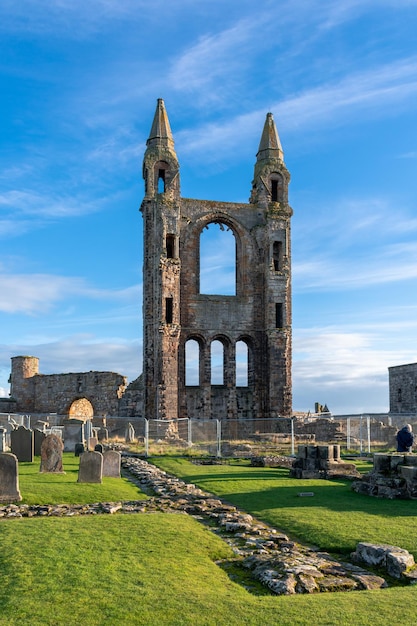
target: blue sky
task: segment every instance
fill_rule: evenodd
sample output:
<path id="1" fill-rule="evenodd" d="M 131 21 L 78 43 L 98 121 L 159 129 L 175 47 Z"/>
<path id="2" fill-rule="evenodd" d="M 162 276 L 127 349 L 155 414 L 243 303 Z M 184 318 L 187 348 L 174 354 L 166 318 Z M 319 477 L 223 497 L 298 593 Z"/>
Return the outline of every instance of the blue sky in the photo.
<path id="1" fill-rule="evenodd" d="M 138 210 L 143 196 L 142 159 L 158 96 L 165 100 L 181 168 L 182 196 L 243 202 L 248 201 L 255 157 L 266 113 L 273 112 L 291 175 L 293 282 L 293 355 L 294 409 L 311 411 L 318 400 L 336 414 L 388 410 L 388 367 L 417 361 L 417 38 L 417 0 L 258 0 L 153 0 L 2 0 L 0 7 L 1 144 L 0 173 L 0 387 L 7 396 L 11 356 L 26 354 L 39 356 L 41 373 L 99 370 L 118 371 L 132 380 L 142 371 L 142 219 Z"/>

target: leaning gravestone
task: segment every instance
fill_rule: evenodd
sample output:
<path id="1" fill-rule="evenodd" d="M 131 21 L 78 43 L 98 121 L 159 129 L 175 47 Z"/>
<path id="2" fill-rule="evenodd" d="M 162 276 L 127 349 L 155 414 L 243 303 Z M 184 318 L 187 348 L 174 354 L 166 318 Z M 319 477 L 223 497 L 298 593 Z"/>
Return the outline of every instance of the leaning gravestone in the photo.
<path id="1" fill-rule="evenodd" d="M 17 458 L 21 462 L 33 462 L 34 452 L 34 440 L 33 431 L 23 426 L 21 426 L 11 431 L 11 451 Z"/>
<path id="2" fill-rule="evenodd" d="M 113 450 L 106 450 L 103 455 L 103 476 L 107 477 L 111 477 L 120 478 L 121 472 L 121 453 L 117 451 Z"/>
<path id="3" fill-rule="evenodd" d="M 64 448 L 62 440 L 56 435 L 50 434 L 45 437 L 41 447 L 41 459 L 40 472 L 55 473 L 64 473 L 63 469 L 62 456 L 63 448 Z"/>
<path id="4" fill-rule="evenodd" d="M 0 453 L 0 503 L 9 503 L 22 500 L 19 488 L 18 473 L 18 460 L 16 455 L 8 453 Z"/>
<path id="5" fill-rule="evenodd" d="M 34 455 L 36 456 L 40 456 L 41 454 L 41 447 L 44 440 L 46 436 L 46 434 L 42 431 L 40 429 L 34 428 L 33 432 L 34 436 Z"/>
<path id="6" fill-rule="evenodd" d="M 78 482 L 95 483 L 102 483 L 103 469 L 103 456 L 100 452 L 92 451 L 88 451 L 80 454 L 80 461 L 78 478 Z"/>

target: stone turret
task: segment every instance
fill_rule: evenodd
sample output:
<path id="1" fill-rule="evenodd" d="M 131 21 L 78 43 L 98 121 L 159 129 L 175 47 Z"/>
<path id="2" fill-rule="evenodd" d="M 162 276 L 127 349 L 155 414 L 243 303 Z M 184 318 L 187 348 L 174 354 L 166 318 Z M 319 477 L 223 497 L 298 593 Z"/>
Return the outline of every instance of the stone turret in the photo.
<path id="1" fill-rule="evenodd" d="M 16 398 L 17 402 L 17 410 L 22 412 L 27 411 L 29 412 L 34 410 L 35 395 L 34 392 L 34 377 L 39 374 L 39 358 L 31 356 L 17 356 L 11 358 L 12 367 L 10 381 L 11 385 L 10 394 L 12 398 Z"/>

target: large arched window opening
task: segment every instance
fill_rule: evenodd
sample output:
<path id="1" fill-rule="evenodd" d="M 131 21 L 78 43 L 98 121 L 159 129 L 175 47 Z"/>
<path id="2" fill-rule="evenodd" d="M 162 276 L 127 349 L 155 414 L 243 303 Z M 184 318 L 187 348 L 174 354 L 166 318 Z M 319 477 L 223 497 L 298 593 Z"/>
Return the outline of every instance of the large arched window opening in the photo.
<path id="1" fill-rule="evenodd" d="M 248 370 L 249 372 L 248 347 L 245 341 L 241 340 L 236 343 L 236 386 L 241 387 L 247 387 L 248 385 L 249 377 Z"/>
<path id="2" fill-rule="evenodd" d="M 218 340 L 214 340 L 211 344 L 210 350 L 211 360 L 211 385 L 224 385 L 224 347 L 222 342 Z"/>
<path id="3" fill-rule="evenodd" d="M 200 294 L 227 295 L 236 296 L 236 240 L 233 231 L 226 225 L 220 222 L 208 224 L 202 231 L 200 237 Z"/>
<path id="4" fill-rule="evenodd" d="M 185 382 L 186 386 L 200 386 L 200 347 L 198 341 L 194 339 L 191 339 L 186 342 L 185 347 Z"/>

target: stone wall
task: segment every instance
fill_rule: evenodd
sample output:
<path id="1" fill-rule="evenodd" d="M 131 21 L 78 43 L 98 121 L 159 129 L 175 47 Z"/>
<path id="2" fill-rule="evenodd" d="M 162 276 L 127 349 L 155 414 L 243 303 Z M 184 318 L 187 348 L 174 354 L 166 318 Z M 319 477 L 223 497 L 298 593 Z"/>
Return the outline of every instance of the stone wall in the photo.
<path id="1" fill-rule="evenodd" d="M 11 394 L 16 401 L 16 411 L 27 413 L 56 413 L 76 417 L 71 407 L 76 403 L 83 406 L 82 417 L 89 416 L 87 408 L 91 404 L 91 416 L 119 415 L 119 403 L 126 388 L 127 378 L 121 375 L 111 372 L 101 372 L 93 371 L 81 373 L 70 373 L 45 375 L 39 374 L 38 368 L 39 360 L 35 357 L 12 357 Z M 83 399 L 83 403 L 78 402 Z"/>

